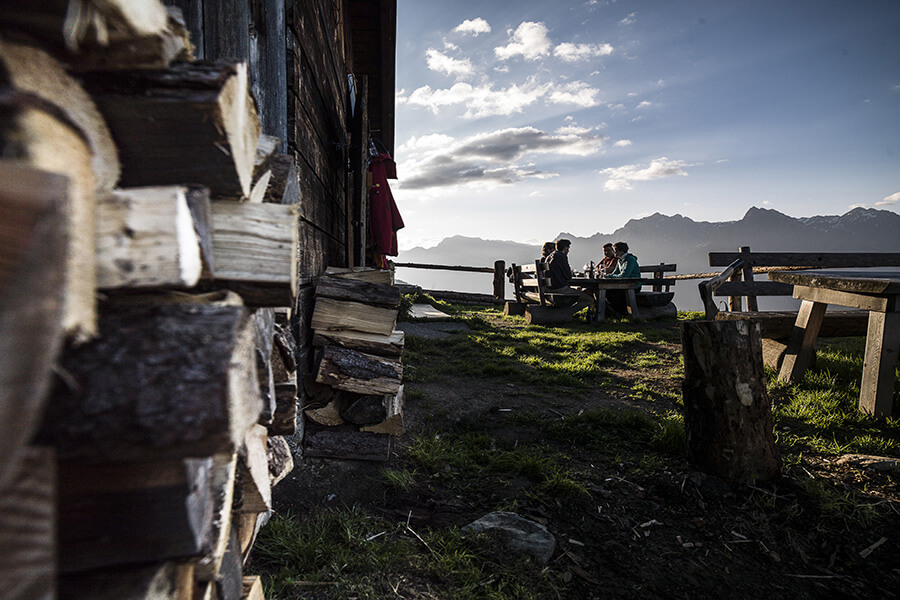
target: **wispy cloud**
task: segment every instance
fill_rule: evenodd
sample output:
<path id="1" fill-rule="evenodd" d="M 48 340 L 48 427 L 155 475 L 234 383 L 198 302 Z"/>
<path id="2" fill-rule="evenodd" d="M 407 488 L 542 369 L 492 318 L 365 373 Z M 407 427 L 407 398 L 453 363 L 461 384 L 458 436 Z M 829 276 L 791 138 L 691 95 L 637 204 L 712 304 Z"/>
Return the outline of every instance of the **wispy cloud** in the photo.
<path id="1" fill-rule="evenodd" d="M 514 30 L 507 30 L 511 40 L 507 45 L 494 48 L 495 55 L 502 61 L 520 55 L 528 60 L 535 60 L 549 54 L 552 44 L 548 36 L 548 30 L 545 24 L 541 22 L 523 22 Z"/>
<path id="2" fill-rule="evenodd" d="M 397 93 L 396 99 L 397 103 L 424 107 L 436 114 L 444 107 L 455 106 L 466 106 L 463 118 L 479 118 L 488 116 L 509 115 L 522 112 L 526 108 L 542 100 L 551 104 L 569 104 L 581 107 L 591 107 L 600 104 L 596 96 L 601 92 L 585 83 L 576 81 L 559 85 L 541 84 L 533 78 L 520 85 L 513 84 L 505 88 L 494 89 L 492 82 L 476 86 L 468 83 L 457 83 L 449 88 L 433 88 L 427 85 L 408 93 Z"/>
<path id="3" fill-rule="evenodd" d="M 688 176 L 684 168 L 691 165 L 681 160 L 673 160 L 662 157 L 651 161 L 650 165 L 645 167 L 635 164 L 601 170 L 600 174 L 605 175 L 609 178 L 603 187 L 609 191 L 632 190 L 634 182 L 653 180 L 675 176 Z"/>
<path id="4" fill-rule="evenodd" d="M 614 49 L 612 45 L 607 43 L 601 44 L 577 44 L 568 42 L 564 42 L 556 46 L 553 51 L 553 55 L 567 62 L 575 62 L 603 56 L 607 56 L 613 53 Z"/>
<path id="5" fill-rule="evenodd" d="M 479 17 L 471 20 L 467 19 L 454 28 L 452 31 L 458 33 L 467 33 L 476 36 L 482 33 L 491 33 L 491 27 L 485 19 Z"/>
<path id="6" fill-rule="evenodd" d="M 848 209 L 852 210 L 858 208 L 867 208 L 880 207 L 893 206 L 900 202 L 900 192 L 896 192 L 885 197 L 880 201 L 872 203 L 859 203 L 850 205 Z"/>
<path id="7" fill-rule="evenodd" d="M 646 101 L 641 101 L 636 107 L 636 109 L 641 109 L 648 108 L 654 105 L 652 104 L 654 103 L 644 100 Z"/>
<path id="8" fill-rule="evenodd" d="M 627 139 L 620 139 L 622 140 L 617 140 L 614 144 L 615 147 L 626 147 L 631 146 L 633 142 L 631 140 Z"/>
<path id="9" fill-rule="evenodd" d="M 619 21 L 619 25 L 630 25 L 636 22 L 637 12 L 632 12 L 624 18 Z"/>
<path id="10" fill-rule="evenodd" d="M 460 60 L 450 57 L 435 49 L 431 48 L 426 51 L 426 59 L 428 68 L 433 71 L 442 72 L 448 75 L 466 76 L 472 73 L 473 69 L 471 62 L 467 59 Z"/>
<path id="11" fill-rule="evenodd" d="M 409 152 L 410 158 L 401 163 L 399 170 L 403 176 L 397 186 L 403 189 L 422 189 L 468 185 L 492 186 L 515 183 L 524 179 L 544 179 L 557 176 L 554 172 L 543 170 L 529 161 L 536 156 L 550 154 L 574 156 L 591 156 L 603 148 L 603 137 L 592 128 L 579 128 L 570 126 L 551 133 L 532 127 L 510 128 L 474 135 L 457 141 L 447 136 L 419 138 L 404 143 L 400 148 Z"/>

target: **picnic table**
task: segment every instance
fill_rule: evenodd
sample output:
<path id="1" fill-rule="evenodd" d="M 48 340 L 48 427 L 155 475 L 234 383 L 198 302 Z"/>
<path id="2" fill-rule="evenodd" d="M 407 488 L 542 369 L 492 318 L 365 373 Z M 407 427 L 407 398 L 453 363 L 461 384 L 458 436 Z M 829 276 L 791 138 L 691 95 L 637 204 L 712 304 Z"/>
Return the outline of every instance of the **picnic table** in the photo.
<path id="1" fill-rule="evenodd" d="M 632 313 L 632 319 L 639 320 L 636 298 L 636 292 L 642 287 L 642 280 L 638 278 L 595 278 L 580 276 L 574 278 L 569 282 L 572 287 L 580 288 L 591 294 L 594 304 L 590 311 L 590 321 L 601 321 L 605 319 L 606 301 L 607 290 L 626 290 L 627 301 Z"/>
<path id="2" fill-rule="evenodd" d="M 891 416 L 896 366 L 900 349 L 900 311 L 897 306 L 900 295 L 900 272 L 886 272 L 824 270 L 806 270 L 802 271 L 775 271 L 768 273 L 771 280 L 792 285 L 794 298 L 803 300 L 778 378 L 786 381 L 799 380 L 809 366 L 827 306 L 833 304 L 868 311 L 868 326 L 859 404 L 860 411 L 877 416 Z"/>

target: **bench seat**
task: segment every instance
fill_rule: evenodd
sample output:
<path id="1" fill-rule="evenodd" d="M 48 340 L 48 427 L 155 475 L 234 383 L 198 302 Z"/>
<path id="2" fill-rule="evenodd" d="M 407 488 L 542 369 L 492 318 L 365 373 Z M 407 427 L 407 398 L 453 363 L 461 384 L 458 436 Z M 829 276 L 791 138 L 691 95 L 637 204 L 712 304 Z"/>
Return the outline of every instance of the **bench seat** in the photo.
<path id="1" fill-rule="evenodd" d="M 716 320 L 741 320 L 746 319 L 760 324 L 762 338 L 781 339 L 786 339 L 790 337 L 794 327 L 797 315 L 796 311 L 744 311 L 742 312 L 720 312 L 715 316 Z M 838 337 L 861 336 L 866 335 L 868 323 L 868 312 L 857 310 L 844 310 L 840 311 L 826 311 L 819 334 L 820 337 Z"/>

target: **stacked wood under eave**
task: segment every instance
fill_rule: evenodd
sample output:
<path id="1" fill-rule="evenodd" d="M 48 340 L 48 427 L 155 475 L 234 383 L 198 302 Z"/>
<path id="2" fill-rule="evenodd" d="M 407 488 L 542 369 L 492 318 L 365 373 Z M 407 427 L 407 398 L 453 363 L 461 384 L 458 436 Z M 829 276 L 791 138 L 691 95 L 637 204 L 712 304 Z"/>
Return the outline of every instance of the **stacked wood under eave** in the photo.
<path id="1" fill-rule="evenodd" d="M 294 466 L 285 437 L 297 429 L 297 352 L 284 325 L 277 325 L 272 308 L 295 306 L 298 221 L 295 207 L 263 203 L 277 178 L 282 199 L 299 193 L 274 139 L 262 135 L 244 63 L 194 63 L 183 22 L 157 0 L 38 0 L 3 4 L 0 14 L 0 327 L 0 571 L 0 598 L 149 598 L 237 600 L 245 596 L 263 597 L 258 581 L 244 581 L 243 564 L 271 510 L 271 490 Z"/>
<path id="2" fill-rule="evenodd" d="M 316 372 L 303 382 L 310 405 L 305 411 L 304 452 L 308 456 L 370 460 L 387 460 L 393 437 L 403 433 L 402 351 L 404 340 L 403 333 L 395 329 L 400 300 L 399 289 L 390 284 L 390 274 L 386 271 L 355 269 L 351 270 L 332 270 L 332 274 L 320 277 L 316 287 L 315 307 L 312 318 L 313 340 L 319 356 Z"/>

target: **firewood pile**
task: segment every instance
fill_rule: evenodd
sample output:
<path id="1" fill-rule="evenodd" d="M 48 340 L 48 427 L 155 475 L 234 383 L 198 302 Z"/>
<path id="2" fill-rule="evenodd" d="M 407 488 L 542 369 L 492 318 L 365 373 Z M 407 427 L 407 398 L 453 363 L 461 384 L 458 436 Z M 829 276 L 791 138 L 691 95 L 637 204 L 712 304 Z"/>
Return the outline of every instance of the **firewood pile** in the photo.
<path id="1" fill-rule="evenodd" d="M 294 467 L 285 436 L 296 432 L 298 354 L 286 320 L 297 292 L 298 217 L 289 192 L 292 157 L 275 152 L 279 142 L 262 134 L 244 63 L 193 61 L 189 39 L 178 14 L 155 0 L 3 1 L 0 17 L 0 427 L 0 599 L 111 598 L 219 599 L 264 598 L 258 579 L 242 577 L 242 566 L 271 510 L 271 489 Z"/>
<path id="2" fill-rule="evenodd" d="M 403 433 L 403 392 L 401 355 L 404 343 L 404 332 L 395 330 L 400 302 L 400 289 L 391 284 L 389 271 L 331 268 L 318 280 L 312 321 L 313 341 L 319 358 L 317 372 L 305 378 L 304 385 L 309 405 L 305 410 L 304 456 L 382 461 L 389 457 L 393 438 Z"/>

